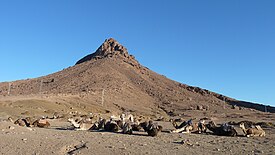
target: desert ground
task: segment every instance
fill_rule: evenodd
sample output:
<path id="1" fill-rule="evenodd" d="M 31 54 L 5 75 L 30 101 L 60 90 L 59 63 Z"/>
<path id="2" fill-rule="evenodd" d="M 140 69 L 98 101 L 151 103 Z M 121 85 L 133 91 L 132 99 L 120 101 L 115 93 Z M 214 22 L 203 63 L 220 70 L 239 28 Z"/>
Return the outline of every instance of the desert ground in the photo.
<path id="1" fill-rule="evenodd" d="M 65 127 L 69 124 L 63 123 L 65 122 L 54 121 L 52 127 L 48 129 L 19 127 L 9 122 L 1 122 L 0 128 L 1 130 L 0 134 L 1 154 L 84 154 L 162 154 L 274 154 L 275 138 L 274 133 L 274 129 L 267 130 L 267 137 L 255 137 L 251 138 L 243 137 L 229 137 L 200 134 L 174 134 L 162 132 L 158 137 L 148 137 L 145 133 L 139 132 L 132 135 L 126 135 L 118 133 L 85 131 L 77 131 L 61 129 L 59 127 Z"/>
<path id="2" fill-rule="evenodd" d="M 1 97 L 0 102 L 0 140 L 0 154 L 62 154 L 125 154 L 214 154 L 274 154 L 275 150 L 275 126 L 262 127 L 266 132 L 266 137 L 244 137 L 243 133 L 239 127 L 235 126 L 238 132 L 238 137 L 232 137 L 220 136 L 212 135 L 209 131 L 205 134 L 168 133 L 173 129 L 172 124 L 166 119 L 160 120 L 156 117 L 149 115 L 143 118 L 153 120 L 163 126 L 163 131 L 156 137 L 149 137 L 146 132 L 136 132 L 132 135 L 102 131 L 79 131 L 73 130 L 72 126 L 66 119 L 71 117 L 71 113 L 78 105 L 73 105 L 68 106 L 64 104 L 48 104 L 53 98 L 46 100 L 44 96 L 34 97 L 35 96 L 25 97 L 15 96 L 13 97 Z M 218 123 L 233 121 L 248 120 L 258 122 L 260 121 L 265 122 L 275 123 L 275 115 L 272 113 L 265 113 L 254 110 L 232 111 L 231 110 L 225 111 L 227 115 L 216 114 L 216 118 L 211 112 L 207 112 L 200 116 L 201 111 L 193 110 L 185 110 L 186 116 L 180 117 L 187 120 L 192 117 L 211 117 L 211 119 Z M 54 110 L 60 109 L 60 106 L 68 107 L 64 113 L 62 118 L 54 119 L 48 119 L 51 125 L 49 128 L 27 127 L 23 127 L 16 125 L 12 122 L 8 121 L 8 117 L 15 119 L 30 116 L 40 117 L 45 116 L 52 117 Z M 97 113 L 106 118 L 113 113 Z M 85 115 L 85 108 L 82 112 Z M 44 100 L 43 104 L 39 103 Z M 139 115 L 135 114 L 136 118 Z"/>

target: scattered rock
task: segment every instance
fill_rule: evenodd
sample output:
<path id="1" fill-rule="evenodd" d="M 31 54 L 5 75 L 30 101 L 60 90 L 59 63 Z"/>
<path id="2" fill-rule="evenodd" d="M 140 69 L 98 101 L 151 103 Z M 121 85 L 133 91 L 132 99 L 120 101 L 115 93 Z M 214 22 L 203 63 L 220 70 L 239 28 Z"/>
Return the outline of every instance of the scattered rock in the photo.
<path id="1" fill-rule="evenodd" d="M 232 109 L 237 109 L 239 107 L 236 105 L 232 105 Z"/>
<path id="2" fill-rule="evenodd" d="M 264 151 L 258 150 L 257 149 L 252 152 L 256 153 L 260 153 L 260 154 L 264 153 Z"/>
<path id="3" fill-rule="evenodd" d="M 108 146 L 108 148 L 114 148 L 114 146 Z"/>
<path id="4" fill-rule="evenodd" d="M 69 155 L 72 155 L 76 153 L 76 152 L 80 153 L 80 150 L 86 148 L 87 148 L 86 143 L 82 143 L 78 145 L 77 145 L 72 148 L 73 149 L 66 153 Z M 67 147 L 70 148 L 70 146 Z"/>
<path id="5" fill-rule="evenodd" d="M 125 147 L 123 147 L 121 148 L 118 149 L 126 150 L 128 148 Z"/>
<path id="6" fill-rule="evenodd" d="M 203 110 L 203 106 L 201 105 L 197 105 L 197 108 L 195 109 L 199 110 Z"/>
<path id="7" fill-rule="evenodd" d="M 195 146 L 191 143 L 190 142 L 189 140 L 183 140 L 180 142 L 179 143 L 183 145 L 185 144 L 189 146 Z"/>
<path id="8" fill-rule="evenodd" d="M 197 105 L 196 109 L 198 110 L 205 111 L 209 110 L 209 106 L 207 105 Z"/>
<path id="9" fill-rule="evenodd" d="M 7 127 L 11 130 L 14 130 L 16 128 L 12 126 Z"/>
<path id="10" fill-rule="evenodd" d="M 147 146 L 146 142 L 145 144 L 140 144 L 140 146 Z"/>
<path id="11" fill-rule="evenodd" d="M 35 129 L 27 127 L 28 130 L 32 131 L 36 130 Z"/>

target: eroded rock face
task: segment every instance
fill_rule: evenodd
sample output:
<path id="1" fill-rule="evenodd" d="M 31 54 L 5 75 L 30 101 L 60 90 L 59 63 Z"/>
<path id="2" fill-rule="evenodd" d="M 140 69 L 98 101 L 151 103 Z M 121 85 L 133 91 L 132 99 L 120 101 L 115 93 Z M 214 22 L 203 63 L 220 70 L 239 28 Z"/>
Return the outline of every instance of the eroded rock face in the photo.
<path id="1" fill-rule="evenodd" d="M 104 43 L 93 53 L 84 57 L 85 58 L 80 59 L 76 64 L 80 64 L 84 62 L 89 61 L 93 59 L 98 59 L 115 57 L 119 57 L 123 59 L 123 61 L 128 63 L 139 68 L 140 68 L 140 64 L 135 60 L 134 56 L 130 55 L 129 54 L 126 48 L 120 44 L 114 39 L 112 38 L 108 38 L 110 39 L 106 39 Z"/>
<path id="2" fill-rule="evenodd" d="M 112 38 L 106 40 L 105 41 L 97 50 L 94 54 L 96 55 L 94 56 L 105 57 L 117 55 L 120 55 L 125 57 L 129 57 L 129 55 L 127 49 Z"/>

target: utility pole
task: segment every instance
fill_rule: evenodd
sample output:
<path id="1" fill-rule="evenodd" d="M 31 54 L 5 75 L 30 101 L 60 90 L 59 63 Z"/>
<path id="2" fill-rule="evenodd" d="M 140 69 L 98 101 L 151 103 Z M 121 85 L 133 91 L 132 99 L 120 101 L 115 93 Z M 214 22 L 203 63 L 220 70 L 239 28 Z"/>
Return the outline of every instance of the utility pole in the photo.
<path id="1" fill-rule="evenodd" d="M 104 97 L 105 89 L 102 89 L 102 99 L 101 97 L 102 101 L 101 103 L 103 107 L 104 103 Z"/>
<path id="2" fill-rule="evenodd" d="M 269 112 L 267 110 L 267 106 L 265 104 L 265 112 Z"/>
<path id="3" fill-rule="evenodd" d="M 42 90 L 43 80 L 43 78 L 40 83 L 39 94 L 41 94 Z"/>
<path id="4" fill-rule="evenodd" d="M 11 87 L 12 83 L 9 82 L 8 93 L 8 95 L 10 95 Z"/>
<path id="5" fill-rule="evenodd" d="M 226 104 L 225 97 L 223 97 L 223 103 L 224 101 L 223 109 L 226 109 Z"/>

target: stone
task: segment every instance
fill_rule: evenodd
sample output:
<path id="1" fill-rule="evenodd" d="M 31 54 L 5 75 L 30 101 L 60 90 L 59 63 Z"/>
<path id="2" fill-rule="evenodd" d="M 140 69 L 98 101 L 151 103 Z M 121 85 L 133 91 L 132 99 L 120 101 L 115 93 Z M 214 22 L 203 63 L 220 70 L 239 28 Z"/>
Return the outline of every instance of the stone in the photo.
<path id="1" fill-rule="evenodd" d="M 11 130 L 15 129 L 15 127 L 11 126 L 7 127 Z"/>
<path id="2" fill-rule="evenodd" d="M 232 109 L 237 109 L 239 107 L 236 105 L 232 105 Z"/>
<path id="3" fill-rule="evenodd" d="M 114 148 L 114 146 L 108 146 L 108 148 Z"/>
<path id="4" fill-rule="evenodd" d="M 197 108 L 195 109 L 199 110 L 203 110 L 203 106 L 201 105 L 197 105 Z"/>

